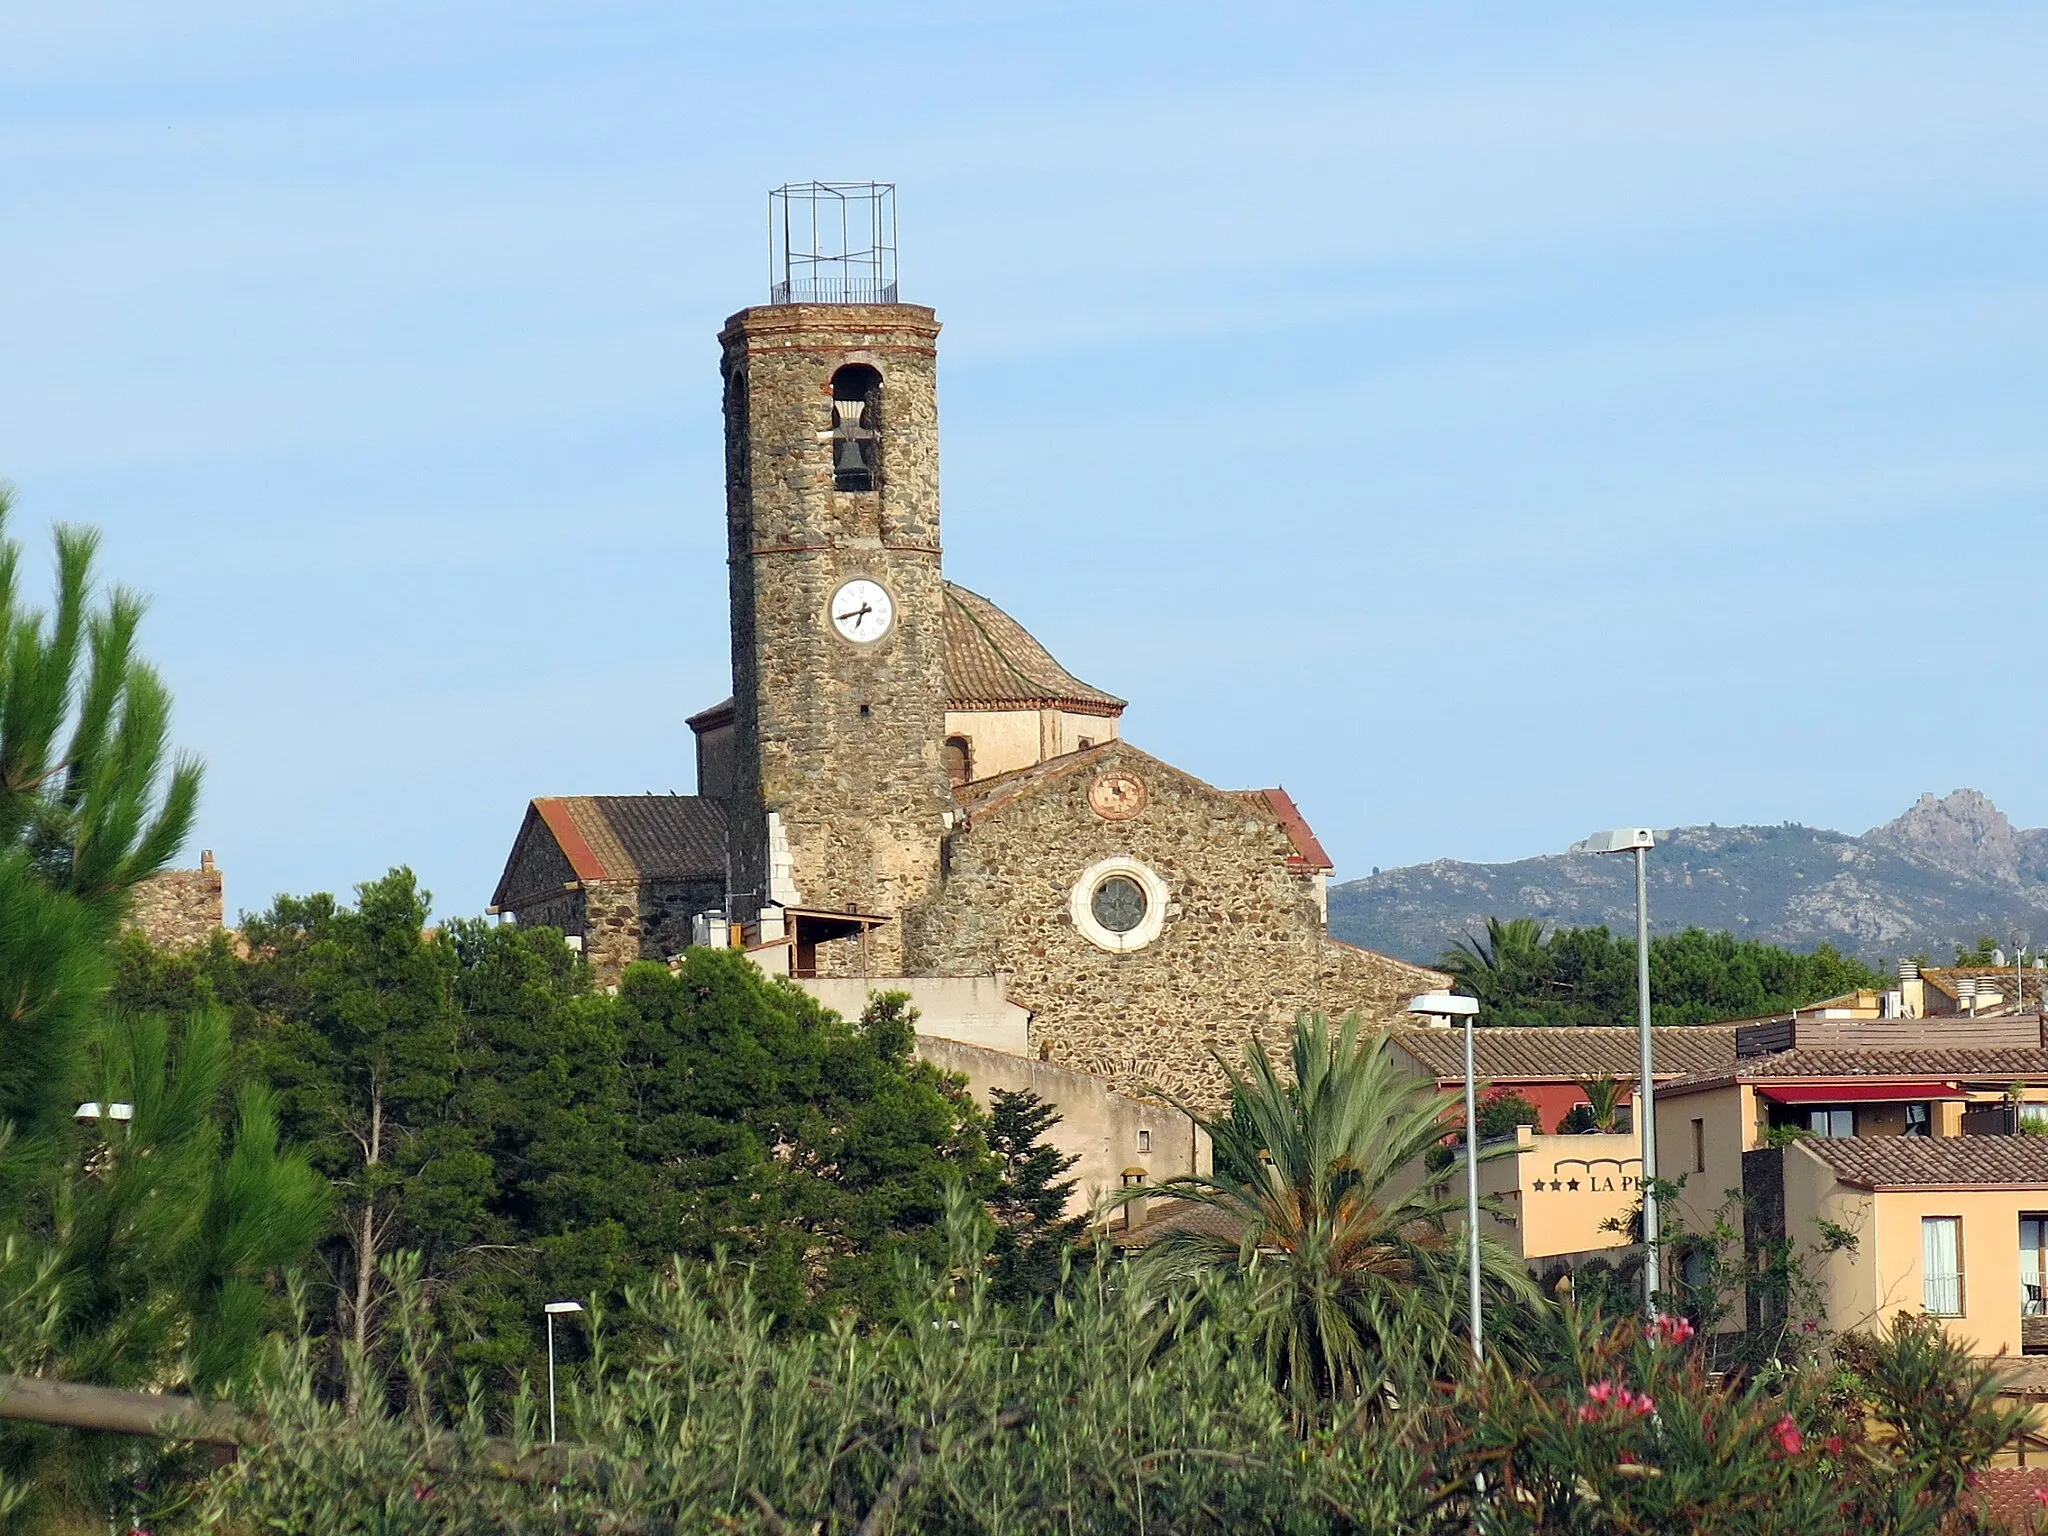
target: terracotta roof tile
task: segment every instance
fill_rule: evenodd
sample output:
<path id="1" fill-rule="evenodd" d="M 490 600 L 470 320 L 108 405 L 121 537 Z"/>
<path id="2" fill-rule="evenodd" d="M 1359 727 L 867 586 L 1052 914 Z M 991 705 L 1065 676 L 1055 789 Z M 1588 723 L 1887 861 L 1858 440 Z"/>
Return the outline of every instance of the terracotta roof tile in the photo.
<path id="1" fill-rule="evenodd" d="M 1034 636 L 984 596 L 947 582 L 941 628 L 948 708 L 957 711 L 1057 708 L 1115 718 L 1126 708 L 1126 701 L 1079 680 L 1060 665 Z M 729 697 L 689 717 L 686 722 L 697 733 L 730 726 L 735 716 L 735 699 Z"/>
<path id="2" fill-rule="evenodd" d="M 2017 1531 L 2029 1530 L 2034 1517 L 2042 1507 L 2042 1494 L 2048 1494 L 2048 1467 L 1985 1467 L 1977 1472 L 1976 1496 L 1983 1509 L 2007 1528 Z"/>
<path id="3" fill-rule="evenodd" d="M 1900 1048 L 1862 1049 L 1795 1049 L 1742 1059 L 1738 1064 L 1689 1074 L 1665 1085 L 1664 1092 L 1710 1088 L 1737 1082 L 1795 1078 L 1979 1078 L 2009 1081 L 2018 1078 L 2048 1077 L 2048 1050 L 2020 1047 L 1959 1048 Z"/>
<path id="4" fill-rule="evenodd" d="M 943 645 L 949 708 L 954 710 L 1052 708 L 1109 716 L 1121 715 L 1127 702 L 1074 678 L 1026 629 L 984 597 L 946 582 L 943 621 Z"/>
<path id="5" fill-rule="evenodd" d="M 1329 872 L 1335 868 L 1327 853 L 1284 788 L 1230 791 L 1233 796 L 1257 810 L 1274 818 L 1285 832 L 1294 851 L 1288 860 L 1289 864 L 1302 869 Z"/>
<path id="6" fill-rule="evenodd" d="M 1948 1138 L 1897 1136 L 1805 1139 L 1794 1145 L 1831 1168 L 1842 1182 L 1873 1189 L 1981 1187 L 2002 1188 L 2048 1188 L 2048 1138 L 2026 1135 L 1978 1135 Z"/>
<path id="7" fill-rule="evenodd" d="M 1547 1080 L 1581 1082 L 1610 1073 L 1617 1079 L 1632 1082 L 1637 1075 L 1639 1041 L 1634 1027 L 1481 1027 L 1474 1031 L 1475 1068 L 1488 1081 Z M 1661 1080 L 1665 1073 L 1697 1073 L 1732 1064 L 1735 1059 L 1734 1029 L 1722 1025 L 1654 1028 L 1652 1032 L 1653 1057 Z M 1439 1081 L 1463 1078 L 1463 1035 L 1460 1029 L 1415 1028 L 1396 1033 L 1394 1041 Z"/>
<path id="8" fill-rule="evenodd" d="M 722 802 L 707 797 L 651 794 L 631 796 L 578 796 L 537 798 L 532 806 L 581 880 L 621 880 L 724 879 L 725 870 L 725 812 Z"/>

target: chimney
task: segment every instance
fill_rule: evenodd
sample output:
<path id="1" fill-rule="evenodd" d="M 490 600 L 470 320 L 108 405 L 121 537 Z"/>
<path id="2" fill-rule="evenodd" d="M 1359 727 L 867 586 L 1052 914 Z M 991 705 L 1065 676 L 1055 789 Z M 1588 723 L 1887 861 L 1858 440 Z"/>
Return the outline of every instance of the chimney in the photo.
<path id="1" fill-rule="evenodd" d="M 1975 978 L 1963 978 L 1958 981 L 1957 988 L 1958 999 L 1967 1015 L 1974 1017 L 1977 1009 L 1977 982 Z"/>
<path id="2" fill-rule="evenodd" d="M 1916 963 L 1910 960 L 1901 960 L 1898 965 L 1903 1016 L 1908 1019 L 1919 1019 L 1925 1016 L 1925 988 Z"/>

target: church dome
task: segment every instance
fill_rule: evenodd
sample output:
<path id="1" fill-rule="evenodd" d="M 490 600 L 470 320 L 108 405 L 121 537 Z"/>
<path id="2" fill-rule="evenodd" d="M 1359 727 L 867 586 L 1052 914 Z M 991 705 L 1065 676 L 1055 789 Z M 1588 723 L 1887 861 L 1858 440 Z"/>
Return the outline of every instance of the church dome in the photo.
<path id="1" fill-rule="evenodd" d="M 1083 682 L 1065 669 L 1024 627 L 983 596 L 949 582 L 945 584 L 943 647 L 948 709 L 961 712 L 1048 709 L 1116 718 L 1126 708 L 1126 701 Z"/>

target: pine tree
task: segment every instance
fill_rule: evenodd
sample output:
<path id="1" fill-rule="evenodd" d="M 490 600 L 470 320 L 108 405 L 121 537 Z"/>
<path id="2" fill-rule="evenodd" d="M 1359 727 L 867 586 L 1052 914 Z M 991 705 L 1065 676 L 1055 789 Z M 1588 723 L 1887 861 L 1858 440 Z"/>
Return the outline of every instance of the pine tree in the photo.
<path id="1" fill-rule="evenodd" d="M 1065 1155 L 1042 1139 L 1062 1117 L 1034 1092 L 991 1089 L 988 1142 L 1002 1165 L 1001 1181 L 987 1204 L 997 1227 L 991 1251 L 994 1290 L 1001 1300 L 1016 1302 L 1048 1295 L 1058 1286 L 1068 1255 L 1078 1256 L 1075 1246 L 1085 1225 L 1085 1216 L 1065 1216 L 1076 1181 L 1062 1178 L 1080 1159 Z"/>
<path id="2" fill-rule="evenodd" d="M 110 1384 L 218 1388 L 252 1367 L 275 1269 L 302 1256 L 325 1218 L 325 1184 L 280 1144 L 268 1097 L 257 1089 L 227 1094 L 228 1027 L 220 1013 L 128 1014 L 108 1007 L 118 933 L 134 885 L 167 865 L 190 832 L 201 774 L 195 761 L 168 756 L 169 693 L 133 649 L 143 603 L 120 588 L 95 601 L 92 533 L 60 529 L 56 536 L 57 596 L 47 614 L 24 606 L 18 594 L 20 547 L 3 535 L 8 498 L 0 487 L 0 1232 L 0 1369 Z M 112 1463 L 140 1454 L 67 1432 L 16 1428 L 0 1444 L 0 1502 L 19 1529 L 45 1527 L 64 1504 L 100 1508 Z"/>

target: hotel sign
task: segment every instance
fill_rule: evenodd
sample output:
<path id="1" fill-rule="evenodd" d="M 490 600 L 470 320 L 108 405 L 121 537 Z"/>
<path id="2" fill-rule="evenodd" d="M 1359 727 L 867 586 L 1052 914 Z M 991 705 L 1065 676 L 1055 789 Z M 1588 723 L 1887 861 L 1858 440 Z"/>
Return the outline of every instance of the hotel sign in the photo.
<path id="1" fill-rule="evenodd" d="M 1549 1177 L 1538 1176 L 1533 1182 L 1532 1190 L 1548 1192 L 1607 1193 L 1630 1193 L 1641 1188 L 1640 1157 L 1628 1158 L 1589 1157 L 1556 1159 Z"/>

